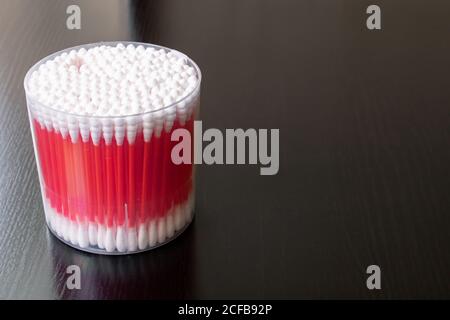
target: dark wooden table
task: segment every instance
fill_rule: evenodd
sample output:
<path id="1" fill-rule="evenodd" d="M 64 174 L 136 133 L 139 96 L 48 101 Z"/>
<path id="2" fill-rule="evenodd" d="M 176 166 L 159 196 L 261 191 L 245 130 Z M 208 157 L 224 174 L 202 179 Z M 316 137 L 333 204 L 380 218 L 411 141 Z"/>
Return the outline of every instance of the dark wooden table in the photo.
<path id="1" fill-rule="evenodd" d="M 375 1 L 382 8 L 382 31 L 369 31 L 366 27 L 366 7 L 374 1 L 326 0 L 254 1 L 112 1 L 0 0 L 0 298 L 369 298 L 450 298 L 450 205 L 449 201 L 450 75 L 450 3 L 446 1 Z M 136 40 L 164 45 L 185 52 L 197 62 L 203 71 L 202 116 L 204 128 L 280 128 L 280 170 L 277 176 L 259 176 L 259 166 L 202 166 L 199 171 L 196 216 L 193 225 L 176 241 L 153 251 L 133 256 L 109 257 L 82 253 L 59 242 L 46 230 L 22 83 L 26 70 L 39 59 L 55 51 L 71 46 L 103 40 Z M 66 10 L 69 4 L 79 4 L 82 12 L 82 30 L 66 30 Z M 82 290 L 66 290 L 66 266 L 79 264 L 82 274 Z M 366 288 L 366 267 L 372 264 L 380 265 L 383 289 L 371 291 Z"/>

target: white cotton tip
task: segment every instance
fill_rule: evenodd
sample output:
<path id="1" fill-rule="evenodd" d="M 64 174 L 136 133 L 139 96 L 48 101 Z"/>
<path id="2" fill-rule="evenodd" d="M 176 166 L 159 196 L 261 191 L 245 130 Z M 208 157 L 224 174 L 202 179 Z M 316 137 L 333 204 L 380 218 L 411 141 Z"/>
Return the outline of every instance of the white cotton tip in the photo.
<path id="1" fill-rule="evenodd" d="M 71 138 L 72 143 L 76 143 L 78 140 L 79 127 L 77 121 L 74 117 L 70 116 L 69 115 L 68 120 L 69 134 Z"/>
<path id="2" fill-rule="evenodd" d="M 43 117 L 43 121 L 45 126 L 47 130 L 48 131 L 52 131 L 53 129 L 53 127 L 50 115 L 48 113 L 44 113 Z"/>
<path id="3" fill-rule="evenodd" d="M 59 131 L 59 124 L 58 119 L 56 115 L 57 114 L 52 114 L 52 125 L 55 131 L 55 133 L 59 133 L 60 129 Z"/>
<path id="4" fill-rule="evenodd" d="M 148 233 L 149 231 L 149 245 L 150 247 L 154 247 L 157 243 L 158 237 L 157 228 L 157 224 L 155 220 L 151 220 L 149 224 Z"/>
<path id="5" fill-rule="evenodd" d="M 91 119 L 90 130 L 92 140 L 94 144 L 94 145 L 98 146 L 100 141 L 101 135 L 101 124 L 98 120 L 94 118 L 95 119 Z"/>
<path id="6" fill-rule="evenodd" d="M 158 235 L 158 243 L 162 243 L 165 242 L 167 235 L 166 231 L 167 231 L 166 225 L 166 221 L 165 217 L 158 219 L 158 231 L 157 229 Z"/>
<path id="7" fill-rule="evenodd" d="M 150 141 L 153 130 L 153 125 L 154 127 L 152 116 L 153 118 L 152 114 L 145 114 L 143 117 L 143 130 L 144 140 L 145 142 L 149 142 Z"/>
<path id="8" fill-rule="evenodd" d="M 138 234 L 136 228 L 132 227 L 134 228 L 128 228 L 127 237 L 128 235 L 128 251 L 132 252 L 137 250 L 138 246 Z"/>
<path id="9" fill-rule="evenodd" d="M 74 245 L 78 245 L 78 225 L 76 222 L 72 221 L 70 221 L 69 226 L 69 241 Z"/>
<path id="10" fill-rule="evenodd" d="M 123 119 L 119 118 L 116 118 L 114 122 L 114 134 L 117 145 L 119 145 L 119 146 L 123 144 L 123 142 L 125 134 L 125 122 Z"/>
<path id="11" fill-rule="evenodd" d="M 37 120 L 39 124 L 41 129 L 45 129 L 45 125 L 44 125 L 40 110 L 38 109 L 37 108 L 34 112 L 35 119 Z M 31 101 L 29 104 L 32 105 Z"/>
<path id="12" fill-rule="evenodd" d="M 86 118 L 82 118 L 79 123 L 81 138 L 82 136 L 82 141 L 85 143 L 89 141 L 90 131 L 89 123 L 87 119 Z"/>
<path id="13" fill-rule="evenodd" d="M 89 243 L 92 246 L 96 246 L 97 244 L 98 238 L 97 229 L 97 225 L 98 224 L 90 222 L 92 223 L 89 223 L 88 231 Z"/>
<path id="14" fill-rule="evenodd" d="M 137 132 L 138 125 L 137 124 L 136 117 L 128 117 L 126 121 L 127 121 L 127 139 L 129 144 L 133 144 L 135 141 L 136 136 Z"/>
<path id="15" fill-rule="evenodd" d="M 100 249 L 104 249 L 105 247 L 106 228 L 104 225 L 100 225 L 99 223 L 98 228 L 98 233 L 97 244 Z"/>
<path id="16" fill-rule="evenodd" d="M 58 122 L 59 130 L 63 138 L 66 139 L 66 138 L 68 134 L 68 127 L 66 121 L 66 120 L 63 114 L 62 113 L 58 115 Z"/>
<path id="17" fill-rule="evenodd" d="M 47 222 L 51 227 L 54 231 L 58 230 L 57 218 L 58 214 L 52 210 L 47 209 L 45 210 L 44 210 L 46 214 L 46 218 Z"/>
<path id="18" fill-rule="evenodd" d="M 77 240 L 78 244 L 81 248 L 85 248 L 89 246 L 89 241 L 88 228 L 87 224 L 80 224 L 78 227 L 78 231 Z"/>
<path id="19" fill-rule="evenodd" d="M 163 118 L 164 114 L 162 110 L 158 111 L 156 111 L 154 115 L 155 118 L 154 123 L 154 132 L 157 138 L 158 137 L 159 137 L 163 128 L 164 124 L 164 120 Z"/>
<path id="20" fill-rule="evenodd" d="M 60 228 L 62 236 L 65 241 L 69 241 L 69 230 L 70 220 L 65 218 L 64 217 L 61 221 Z"/>
<path id="21" fill-rule="evenodd" d="M 113 124 L 111 120 L 109 119 L 103 119 L 102 121 L 103 125 L 102 129 L 103 133 L 103 137 L 107 145 L 110 145 L 112 141 L 113 131 Z"/>
<path id="22" fill-rule="evenodd" d="M 114 228 L 106 228 L 105 243 L 104 241 L 105 248 L 107 252 L 113 252 L 116 248 L 115 232 Z"/>
<path id="23" fill-rule="evenodd" d="M 139 225 L 138 236 L 138 248 L 141 250 L 143 250 L 147 248 L 148 242 L 148 238 L 147 227 L 145 223 L 143 223 Z"/>
<path id="24" fill-rule="evenodd" d="M 181 206 L 177 205 L 174 210 L 174 220 L 175 230 L 178 231 L 182 229 L 184 225 L 184 217 L 182 213 Z"/>
<path id="25" fill-rule="evenodd" d="M 164 130 L 165 128 L 166 132 L 170 132 L 173 126 L 176 115 L 175 113 L 167 113 L 164 125 Z"/>
<path id="26" fill-rule="evenodd" d="M 62 225 L 64 217 L 61 215 L 56 215 L 56 217 L 54 219 L 54 229 L 59 237 L 62 237 Z"/>
<path id="27" fill-rule="evenodd" d="M 116 245 L 117 249 L 119 252 L 123 252 L 127 251 L 127 234 L 125 228 L 122 226 L 118 226 L 120 227 L 117 227 L 116 241 Z"/>
<path id="28" fill-rule="evenodd" d="M 51 211 L 50 207 L 44 205 L 44 211 L 46 223 L 51 226 L 52 226 L 52 209 Z"/>
<path id="29" fill-rule="evenodd" d="M 47 219 L 47 212 L 46 215 L 46 219 L 47 223 L 51 230 L 55 232 L 57 234 L 58 234 L 57 227 L 56 218 L 54 217 L 48 217 Z"/>
<path id="30" fill-rule="evenodd" d="M 60 214 L 58 212 L 54 211 L 50 213 L 50 220 L 51 226 L 55 231 L 60 228 L 59 227 L 58 222 L 59 222 L 58 218 Z"/>
<path id="31" fill-rule="evenodd" d="M 172 210 L 167 214 L 166 219 L 166 232 L 167 238 L 171 238 L 174 234 L 175 230 L 175 226 L 173 210 Z"/>

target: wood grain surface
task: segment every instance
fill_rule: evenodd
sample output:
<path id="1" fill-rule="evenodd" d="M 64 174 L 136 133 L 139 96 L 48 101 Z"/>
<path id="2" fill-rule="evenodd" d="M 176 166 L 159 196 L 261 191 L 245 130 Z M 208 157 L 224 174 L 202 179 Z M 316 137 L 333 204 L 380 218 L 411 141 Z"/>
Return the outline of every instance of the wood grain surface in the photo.
<path id="1" fill-rule="evenodd" d="M 366 8 L 373 1 L 329 0 L 269 1 L 265 0 L 113 1 L 0 0 L 0 298 L 16 299 L 243 298 L 450 298 L 450 203 L 449 199 L 450 5 L 448 1 L 375 1 L 382 9 L 382 31 L 370 31 L 365 28 Z M 23 78 L 29 67 L 44 56 L 66 47 L 104 40 L 139 40 L 175 48 L 191 56 L 203 70 L 202 115 L 204 128 L 280 128 L 280 170 L 277 176 L 260 176 L 258 166 L 203 166 L 199 168 L 196 217 L 192 226 L 174 242 L 150 252 L 132 256 L 108 257 L 82 253 L 59 242 L 46 230 L 23 88 Z M 372 264 L 380 265 L 382 273 L 382 290 L 369 291 L 366 287 L 366 267 Z M 67 265 L 79 264 L 82 274 L 82 290 L 68 290 L 65 286 Z M 66 7 L 71 4 L 81 5 L 82 30 L 66 30 Z"/>

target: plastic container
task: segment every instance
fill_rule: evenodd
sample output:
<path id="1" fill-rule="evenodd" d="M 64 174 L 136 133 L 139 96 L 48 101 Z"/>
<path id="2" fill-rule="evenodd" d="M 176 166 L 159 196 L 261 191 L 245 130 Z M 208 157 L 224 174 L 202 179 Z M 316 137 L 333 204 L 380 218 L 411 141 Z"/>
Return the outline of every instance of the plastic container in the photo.
<path id="1" fill-rule="evenodd" d="M 187 63 L 195 69 L 198 82 L 194 90 L 178 101 L 149 112 L 124 116 L 82 116 L 68 113 L 40 103 L 30 93 L 28 82 L 31 75 L 40 65 L 64 52 L 103 45 L 114 46 L 119 42 L 101 42 L 69 48 L 46 57 L 31 68 L 25 78 L 24 85 L 46 220 L 48 227 L 57 238 L 69 245 L 78 249 L 99 254 L 128 254 L 152 249 L 168 242 L 178 236 L 189 224 L 193 218 L 194 200 L 194 168 L 192 164 L 174 164 L 171 159 L 171 149 L 178 141 L 171 141 L 171 133 L 178 128 L 188 129 L 194 142 L 193 122 L 198 117 L 201 79 L 200 70 L 192 60 L 177 51 L 154 45 L 134 42 L 120 42 L 126 45 L 131 44 L 174 52 L 186 59 Z"/>

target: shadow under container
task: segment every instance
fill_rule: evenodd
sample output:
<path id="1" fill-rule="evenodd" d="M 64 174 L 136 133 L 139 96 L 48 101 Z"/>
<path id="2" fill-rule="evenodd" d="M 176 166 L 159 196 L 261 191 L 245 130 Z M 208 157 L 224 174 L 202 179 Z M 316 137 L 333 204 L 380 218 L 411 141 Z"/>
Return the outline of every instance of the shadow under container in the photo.
<path id="1" fill-rule="evenodd" d="M 134 42 L 120 42 L 125 45 L 131 44 L 174 52 L 184 58 L 188 65 L 194 68 L 198 81 L 192 92 L 173 104 L 145 113 L 126 116 L 81 116 L 61 111 L 55 106 L 42 105 L 31 95 L 27 85 L 30 75 L 43 64 L 64 52 L 103 45 L 115 46 L 118 42 L 102 42 L 65 49 L 41 60 L 28 71 L 24 82 L 29 116 L 47 225 L 55 236 L 70 246 L 89 252 L 103 254 L 124 254 L 140 252 L 154 248 L 166 243 L 178 236 L 193 219 L 195 183 L 195 172 L 193 164 L 174 164 L 171 158 L 171 150 L 179 141 L 171 141 L 171 133 L 178 128 L 186 129 L 191 135 L 191 141 L 194 141 L 194 120 L 198 117 L 200 97 L 201 73 L 196 64 L 185 55 L 174 50 L 154 45 Z"/>

